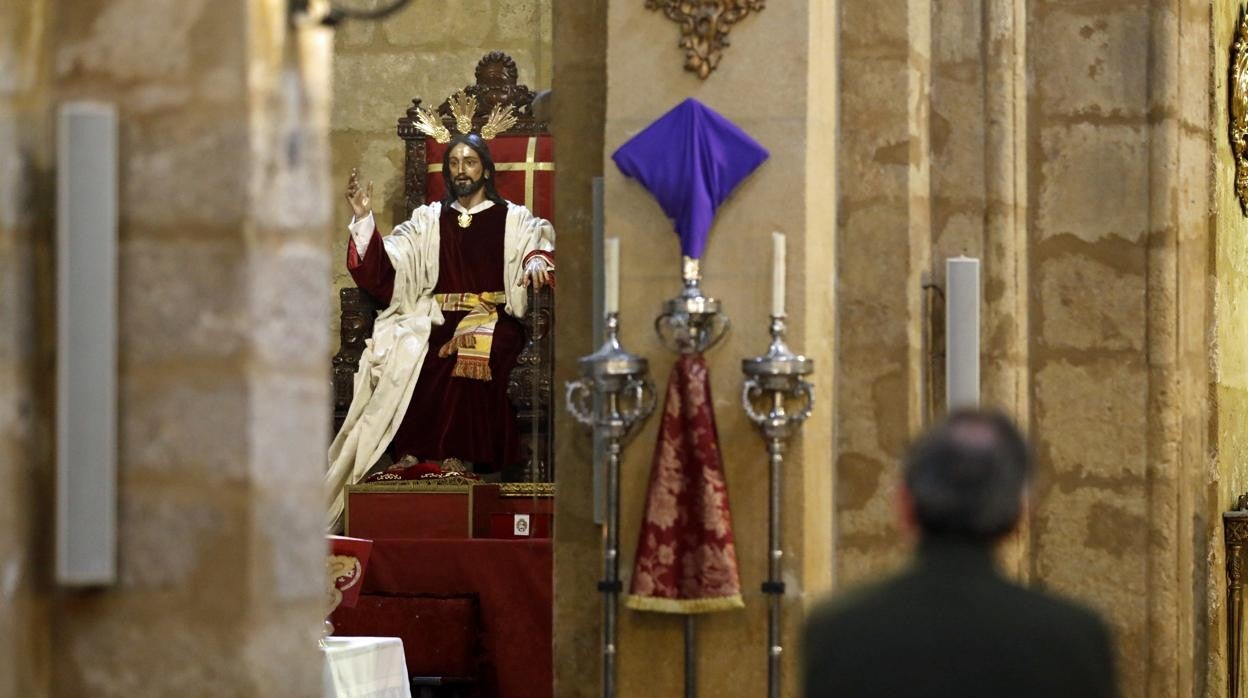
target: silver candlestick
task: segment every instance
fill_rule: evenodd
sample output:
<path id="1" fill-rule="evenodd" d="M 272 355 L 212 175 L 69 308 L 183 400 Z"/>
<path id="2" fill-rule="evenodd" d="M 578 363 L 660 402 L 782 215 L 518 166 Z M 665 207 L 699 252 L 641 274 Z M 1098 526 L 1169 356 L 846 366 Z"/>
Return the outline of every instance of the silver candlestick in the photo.
<path id="1" fill-rule="evenodd" d="M 656 318 L 654 328 L 661 342 L 669 349 L 683 354 L 702 353 L 719 343 L 726 336 L 731 324 L 727 316 L 720 311 L 721 305 L 717 299 L 704 295 L 700 287 L 701 280 L 700 261 L 689 257 L 682 257 L 682 275 L 684 286 L 680 294 L 664 302 L 662 314 Z"/>
<path id="2" fill-rule="evenodd" d="M 743 360 L 742 369 L 746 377 L 742 393 L 742 404 L 749 418 L 758 427 L 766 442 L 769 456 L 769 543 L 768 578 L 762 585 L 762 591 L 769 596 L 768 621 L 768 697 L 780 697 L 782 641 L 781 637 L 782 601 L 785 590 L 781 569 L 782 549 L 781 539 L 782 487 L 781 475 L 785 449 L 790 438 L 797 432 L 812 410 L 814 401 L 813 386 L 804 379 L 814 371 L 813 360 L 790 351 L 784 341 L 785 321 L 784 316 L 772 316 L 770 327 L 772 341 L 765 355 Z M 755 406 L 762 404 L 762 411 Z"/>
<path id="3" fill-rule="evenodd" d="M 681 354 L 697 354 L 705 352 L 716 345 L 725 337 L 731 326 L 728 316 L 722 312 L 720 300 L 704 295 L 700 287 L 701 279 L 700 260 L 682 256 L 682 271 L 683 287 L 680 294 L 664 302 L 662 314 L 656 318 L 654 327 L 657 335 L 666 348 Z M 696 615 L 686 613 L 684 630 L 685 698 L 694 698 L 697 693 L 696 648 Z"/>
<path id="4" fill-rule="evenodd" d="M 579 422 L 594 427 L 604 438 L 607 459 L 605 541 L 603 553 L 603 577 L 597 588 L 603 595 L 603 684 L 603 697 L 615 697 L 616 624 L 619 594 L 623 591 L 619 576 L 619 549 L 620 507 L 619 500 L 620 460 L 623 444 L 635 427 L 653 412 L 656 400 L 654 385 L 648 374 L 648 361 L 623 349 L 618 339 L 619 321 L 617 312 L 606 316 L 606 341 L 597 351 L 579 359 L 581 378 L 567 383 L 566 402 L 568 410 Z"/>

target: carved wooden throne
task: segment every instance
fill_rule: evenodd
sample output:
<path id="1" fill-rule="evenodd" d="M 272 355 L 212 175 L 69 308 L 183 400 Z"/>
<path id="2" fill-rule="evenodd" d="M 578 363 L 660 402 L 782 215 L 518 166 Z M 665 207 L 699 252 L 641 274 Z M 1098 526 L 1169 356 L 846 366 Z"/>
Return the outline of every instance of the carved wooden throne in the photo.
<path id="1" fill-rule="evenodd" d="M 491 52 L 483 57 L 475 68 L 475 83 L 467 85 L 463 91 L 477 97 L 478 106 L 472 129 L 480 129 L 495 104 L 516 106 L 518 122 L 488 143 L 497 167 L 497 187 L 506 199 L 525 205 L 538 216 L 553 220 L 553 171 L 552 145 L 546 123 L 533 115 L 535 92 L 518 82 L 516 63 L 505 53 Z M 537 292 L 529 291 L 529 309 L 523 320 L 528 342 L 509 378 L 508 394 L 516 410 L 521 441 L 527 460 L 519 472 L 504 472 L 509 479 L 544 482 L 553 482 L 550 436 L 552 432 L 553 312 L 554 293 L 547 287 Z M 341 311 L 340 350 L 333 360 L 334 408 L 334 433 L 340 428 L 351 403 L 354 377 L 366 338 L 371 337 L 373 322 L 379 309 L 369 295 L 354 286 L 340 291 Z M 442 196 L 441 147 L 413 126 L 422 99 L 416 98 L 405 114 L 398 119 L 397 134 L 405 143 L 404 187 L 407 213 L 427 202 L 427 195 Z M 446 125 L 454 131 L 454 122 L 447 99 L 436 109 Z M 436 162 L 428 162 L 432 153 Z"/>

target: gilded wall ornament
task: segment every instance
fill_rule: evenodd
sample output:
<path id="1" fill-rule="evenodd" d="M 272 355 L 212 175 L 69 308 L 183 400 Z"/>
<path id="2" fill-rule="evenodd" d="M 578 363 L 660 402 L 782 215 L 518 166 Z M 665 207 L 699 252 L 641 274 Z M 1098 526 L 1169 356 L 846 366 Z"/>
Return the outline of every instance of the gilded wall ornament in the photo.
<path id="1" fill-rule="evenodd" d="M 1230 143 L 1235 163 L 1235 189 L 1243 214 L 1248 216 L 1248 13 L 1241 7 L 1231 52 L 1229 83 L 1229 129 Z"/>
<path id="2" fill-rule="evenodd" d="M 723 49 L 729 45 L 728 34 L 734 24 L 742 20 L 752 12 L 756 13 L 764 9 L 766 0 L 646 0 L 647 9 L 661 9 L 666 17 L 680 25 L 682 37 L 678 45 L 686 51 L 685 69 L 697 73 L 701 79 L 706 79 L 717 67 L 722 57 Z"/>

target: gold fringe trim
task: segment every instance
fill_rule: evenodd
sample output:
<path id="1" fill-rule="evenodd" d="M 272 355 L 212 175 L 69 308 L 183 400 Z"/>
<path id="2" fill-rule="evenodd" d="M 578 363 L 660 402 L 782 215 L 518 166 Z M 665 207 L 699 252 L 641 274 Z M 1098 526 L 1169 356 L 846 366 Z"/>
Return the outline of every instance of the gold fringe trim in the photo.
<path id="1" fill-rule="evenodd" d="M 458 359 L 452 371 L 452 376 L 466 378 L 474 380 L 487 381 L 492 381 L 492 373 L 487 360 L 465 357 L 461 355 Z"/>
<path id="2" fill-rule="evenodd" d="M 460 349 L 475 349 L 477 345 L 476 335 L 469 333 L 469 334 L 457 335 L 443 345 L 439 350 L 438 355 L 442 358 L 446 358 Z"/>
<path id="3" fill-rule="evenodd" d="M 695 599 L 674 599 L 633 595 L 629 595 L 626 600 L 626 606 L 634 610 L 681 614 L 698 614 L 741 609 L 745 607 L 741 596 L 737 594 L 731 596 Z"/>

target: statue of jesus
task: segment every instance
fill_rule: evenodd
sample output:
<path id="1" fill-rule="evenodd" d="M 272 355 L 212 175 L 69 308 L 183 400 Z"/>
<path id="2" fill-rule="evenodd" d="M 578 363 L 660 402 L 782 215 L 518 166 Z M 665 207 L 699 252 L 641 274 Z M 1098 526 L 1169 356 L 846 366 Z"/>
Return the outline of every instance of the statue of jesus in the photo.
<path id="1" fill-rule="evenodd" d="M 533 215 L 526 207 L 502 199 L 495 186 L 496 169 L 484 139 L 474 132 L 451 138 L 442 161 L 447 199 L 420 206 L 386 238 L 379 235 L 371 210 L 373 183 L 363 188 L 354 169 L 345 190 L 353 212 L 346 265 L 357 285 L 383 305 L 359 362 L 351 408 L 329 451 L 330 523 L 335 525 L 342 512 L 344 486 L 361 480 L 385 452 L 397 463 L 407 458 L 439 462 L 455 459 L 477 474 L 496 472 L 521 460 L 514 410 L 506 394 L 507 378 L 523 346 L 523 329 L 518 320 L 526 311 L 528 288 L 554 284 L 554 231 L 549 222 Z"/>

